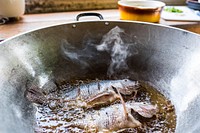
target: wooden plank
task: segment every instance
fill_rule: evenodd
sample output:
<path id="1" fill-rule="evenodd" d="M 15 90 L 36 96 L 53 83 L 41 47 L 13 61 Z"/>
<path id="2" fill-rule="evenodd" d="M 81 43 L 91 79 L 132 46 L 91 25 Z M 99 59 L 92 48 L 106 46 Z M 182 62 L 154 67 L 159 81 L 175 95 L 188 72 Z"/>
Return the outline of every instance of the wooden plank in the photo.
<path id="1" fill-rule="evenodd" d="M 51 26 L 57 24 L 61 24 L 71 22 L 75 22 L 76 15 L 77 16 L 80 12 L 81 11 L 77 11 L 75 12 L 69 12 L 53 13 L 35 14 L 26 14 L 23 16 L 22 16 L 20 20 L 7 23 L 7 24 L 0 25 L 0 40 L 8 38 L 18 34 L 21 33 L 36 29 L 41 28 L 48 26 Z M 101 10 L 95 11 L 97 10 L 92 10 L 89 12 L 97 12 L 103 15 L 104 19 L 107 20 L 119 20 L 119 15 L 118 10 L 114 9 L 109 9 L 111 10 Z M 80 21 L 85 20 L 99 20 L 99 18 L 95 17 L 85 17 L 80 19 Z"/>
<path id="2" fill-rule="evenodd" d="M 61 24 L 70 22 L 74 22 L 77 15 L 78 13 L 79 15 L 80 11 L 75 11 L 77 12 L 69 12 L 55 13 L 35 14 L 26 14 L 23 16 L 22 16 L 21 20 L 16 21 L 8 23 L 9 24 L 0 25 L 0 40 L 3 39 L 5 39 L 13 36 L 17 34 L 44 27 L 49 26 L 56 24 Z M 168 25 L 175 26 L 198 33 L 200 34 L 200 23 L 196 22 L 186 22 L 170 21 L 166 21 L 162 19 L 161 19 L 159 23 L 163 25 Z M 110 10 L 92 10 L 88 12 L 97 12 L 101 14 L 102 14 L 105 20 L 119 20 L 119 13 L 117 9 L 114 9 Z M 85 20 L 99 20 L 99 19 L 95 17 L 93 18 L 89 17 L 85 17 L 80 19 L 80 21 Z"/>

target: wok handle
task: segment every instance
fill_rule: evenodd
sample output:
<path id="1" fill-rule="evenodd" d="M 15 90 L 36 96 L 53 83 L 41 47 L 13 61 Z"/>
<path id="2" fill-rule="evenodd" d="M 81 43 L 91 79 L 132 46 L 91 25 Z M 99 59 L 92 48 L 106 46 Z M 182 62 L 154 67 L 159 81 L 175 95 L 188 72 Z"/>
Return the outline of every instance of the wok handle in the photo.
<path id="1" fill-rule="evenodd" d="M 9 20 L 9 18 L 3 17 L 1 19 L 1 15 L 0 18 L 0 25 L 3 24 L 7 23 Z"/>
<path id="2" fill-rule="evenodd" d="M 102 15 L 98 13 L 90 12 L 86 13 L 81 13 L 77 15 L 76 19 L 78 22 L 81 17 L 90 16 L 96 16 L 101 20 L 103 20 L 104 19 Z"/>

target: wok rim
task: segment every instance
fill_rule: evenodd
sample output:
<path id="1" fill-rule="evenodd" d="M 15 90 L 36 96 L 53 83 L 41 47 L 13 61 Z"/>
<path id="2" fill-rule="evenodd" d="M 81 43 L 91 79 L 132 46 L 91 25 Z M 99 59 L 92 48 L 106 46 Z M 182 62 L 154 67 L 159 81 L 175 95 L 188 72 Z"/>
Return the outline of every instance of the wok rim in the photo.
<path id="1" fill-rule="evenodd" d="M 168 28 L 180 31 L 189 33 L 200 37 L 200 34 L 183 29 L 175 27 L 168 25 L 161 24 L 157 23 L 145 22 L 139 21 L 123 20 L 97 20 L 99 21 L 95 20 L 88 20 L 90 21 L 86 20 L 88 21 L 73 21 L 56 24 L 54 24 L 50 25 L 37 28 L 33 29 L 20 33 L 17 34 L 8 38 L 7 38 L 1 42 L 0 41 L 0 45 L 2 45 L 6 42 L 16 38 L 20 36 L 25 35 L 29 33 L 38 31 L 59 26 L 71 24 L 87 23 L 94 23 L 98 22 L 111 23 L 115 22 L 122 23 L 134 23 L 138 24 L 151 25 L 155 26 L 160 27 Z"/>

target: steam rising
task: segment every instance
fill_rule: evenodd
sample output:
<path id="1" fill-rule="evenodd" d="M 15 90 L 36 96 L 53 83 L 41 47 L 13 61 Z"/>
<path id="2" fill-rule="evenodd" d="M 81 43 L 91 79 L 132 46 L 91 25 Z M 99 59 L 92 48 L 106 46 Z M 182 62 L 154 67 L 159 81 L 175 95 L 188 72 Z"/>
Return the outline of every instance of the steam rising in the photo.
<path id="1" fill-rule="evenodd" d="M 88 39 L 86 45 L 81 49 L 76 48 L 75 46 L 70 44 L 67 40 L 64 40 L 61 48 L 66 58 L 70 60 L 75 63 L 79 64 L 82 67 L 86 68 L 90 67 L 91 60 L 96 61 L 104 60 L 100 57 L 97 56 L 103 52 L 105 55 L 105 52 L 110 55 L 110 61 L 108 65 L 107 75 L 110 77 L 114 75 L 128 70 L 129 69 L 127 63 L 127 58 L 133 55 L 139 53 L 134 49 L 133 51 L 133 45 L 137 44 L 136 43 L 131 41 L 131 37 L 127 34 L 126 34 L 124 30 L 116 26 L 103 36 L 99 44 L 95 44 L 91 43 L 90 39 Z M 97 59 L 100 58 L 102 59 Z"/>
<path id="2" fill-rule="evenodd" d="M 88 61 L 88 59 L 93 59 L 91 58 L 95 57 L 95 49 L 93 45 L 94 44 L 89 44 L 89 43 L 84 46 L 84 48 L 80 49 L 79 49 L 72 45 L 66 40 L 63 40 L 61 47 L 61 49 L 66 58 L 70 60 L 75 63 L 79 64 L 81 67 L 85 68 L 90 67 L 90 65 Z"/>
<path id="3" fill-rule="evenodd" d="M 132 55 L 130 51 L 129 52 L 131 45 L 130 43 L 126 43 L 122 40 L 122 36 L 125 34 L 123 29 L 122 29 L 117 26 L 116 27 L 112 29 L 105 35 L 104 35 L 100 45 L 99 45 L 96 47 L 98 51 L 105 51 L 109 53 L 110 53 L 111 59 L 111 61 L 108 70 L 107 74 L 110 76 L 112 76 L 114 73 L 126 70 L 128 70 L 127 59 L 128 57 Z M 135 54 L 138 52 L 134 53 Z"/>

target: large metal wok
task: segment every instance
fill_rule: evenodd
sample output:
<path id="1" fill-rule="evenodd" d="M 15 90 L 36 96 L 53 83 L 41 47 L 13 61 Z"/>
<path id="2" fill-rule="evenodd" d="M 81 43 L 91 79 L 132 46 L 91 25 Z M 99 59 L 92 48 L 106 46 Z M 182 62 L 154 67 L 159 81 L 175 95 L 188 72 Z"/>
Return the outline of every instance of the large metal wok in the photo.
<path id="1" fill-rule="evenodd" d="M 34 113 L 35 109 L 31 103 L 23 96 L 27 86 L 27 82 L 36 84 L 40 87 L 54 80 L 65 80 L 89 78 L 94 79 L 107 74 L 108 67 L 110 62 L 110 54 L 106 52 L 90 51 L 84 51 L 84 45 L 88 43 L 96 45 L 100 44 L 103 36 L 116 26 L 124 30 L 130 41 L 134 43 L 133 54 L 127 58 L 128 69 L 124 72 L 115 75 L 114 78 L 122 78 L 126 77 L 137 80 L 147 81 L 151 83 L 163 94 L 170 99 L 175 106 L 177 117 L 177 121 L 176 132 L 185 133 L 200 131 L 200 36 L 196 34 L 175 28 L 153 24 L 136 22 L 116 21 L 89 21 L 85 22 L 77 22 L 58 25 L 45 28 L 26 33 L 7 40 L 0 44 L 0 91 L 0 133 L 23 133 L 33 132 Z M 78 49 L 79 57 L 77 60 L 67 57 L 63 47 L 65 43 L 71 44 L 74 49 Z M 85 62 L 87 65 L 82 64 Z"/>

